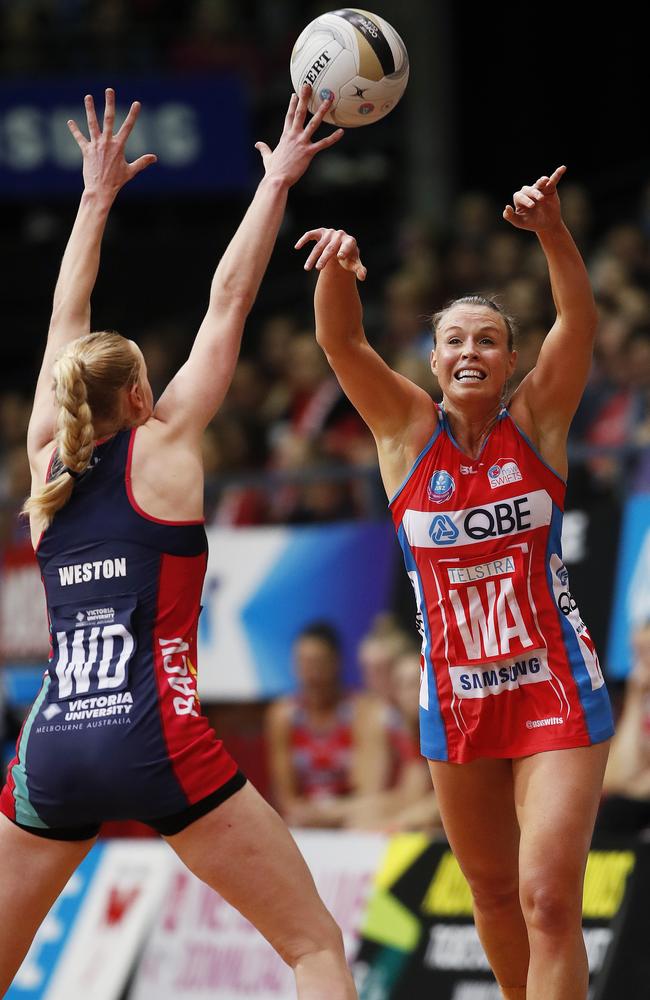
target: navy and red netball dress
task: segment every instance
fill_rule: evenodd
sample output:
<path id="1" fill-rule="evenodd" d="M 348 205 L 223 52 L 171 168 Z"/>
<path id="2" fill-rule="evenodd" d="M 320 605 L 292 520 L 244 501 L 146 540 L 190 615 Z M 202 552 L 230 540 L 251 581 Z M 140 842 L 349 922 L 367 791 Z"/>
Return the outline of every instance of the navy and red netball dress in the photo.
<path id="1" fill-rule="evenodd" d="M 121 432 L 96 447 L 91 468 L 76 484 L 71 497 L 43 534 L 37 552 L 47 597 L 52 653 L 39 694 L 23 726 L 0 800 L 0 808 L 10 819 L 40 835 L 64 838 L 93 837 L 103 820 L 132 818 L 148 822 L 162 833 L 173 834 L 242 787 L 245 780 L 201 713 L 196 688 L 196 638 L 200 600 L 207 559 L 207 539 L 202 522 L 167 522 L 150 517 L 137 507 L 130 485 L 131 457 L 136 430 Z"/>
<path id="2" fill-rule="evenodd" d="M 422 639 L 422 673 L 420 695 L 421 751 L 429 759 L 461 763 L 481 757 L 519 757 L 547 750 L 585 746 L 608 739 L 613 733 L 612 711 L 594 645 L 569 589 L 568 573 L 562 561 L 561 536 L 565 483 L 546 465 L 504 407 L 478 458 L 466 457 L 455 442 L 444 409 L 438 407 L 438 427 L 389 505 L 415 593 Z"/>

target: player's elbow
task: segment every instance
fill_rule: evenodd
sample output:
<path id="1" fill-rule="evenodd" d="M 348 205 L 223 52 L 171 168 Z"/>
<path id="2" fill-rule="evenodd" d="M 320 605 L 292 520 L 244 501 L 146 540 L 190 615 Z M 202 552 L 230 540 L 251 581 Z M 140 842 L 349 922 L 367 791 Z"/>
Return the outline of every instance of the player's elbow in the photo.
<path id="1" fill-rule="evenodd" d="M 330 362 L 341 356 L 345 356 L 355 349 L 363 338 L 363 332 L 354 327 L 344 323 L 334 324 L 330 322 L 321 324 L 317 320 L 316 329 L 316 341 L 323 350 Z"/>
<path id="2" fill-rule="evenodd" d="M 234 289 L 228 292 L 216 291 L 211 295 L 209 305 L 209 312 L 222 323 L 226 321 L 229 327 L 243 325 L 251 310 L 254 302 L 254 296 L 238 289 Z"/>

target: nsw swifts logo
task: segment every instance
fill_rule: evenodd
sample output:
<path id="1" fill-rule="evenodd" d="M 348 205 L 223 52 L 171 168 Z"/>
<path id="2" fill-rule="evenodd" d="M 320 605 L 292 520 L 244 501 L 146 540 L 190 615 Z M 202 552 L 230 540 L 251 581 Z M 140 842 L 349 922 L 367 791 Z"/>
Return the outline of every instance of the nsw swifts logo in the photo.
<path id="1" fill-rule="evenodd" d="M 510 484 L 514 483 L 523 479 L 522 475 L 517 464 L 513 459 L 507 458 L 501 459 L 488 469 L 487 476 L 490 487 L 494 489 Z"/>
<path id="2" fill-rule="evenodd" d="M 445 470 L 436 470 L 433 474 L 427 487 L 427 495 L 430 501 L 439 504 L 443 503 L 449 500 L 455 491 L 455 482 L 452 476 Z"/>

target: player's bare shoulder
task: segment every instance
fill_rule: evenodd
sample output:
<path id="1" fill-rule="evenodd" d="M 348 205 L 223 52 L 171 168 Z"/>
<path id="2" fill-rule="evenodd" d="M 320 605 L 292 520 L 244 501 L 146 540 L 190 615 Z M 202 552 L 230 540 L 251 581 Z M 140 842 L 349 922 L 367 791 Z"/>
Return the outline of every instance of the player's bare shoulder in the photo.
<path id="1" fill-rule="evenodd" d="M 175 432 L 174 428 L 152 416 L 143 424 L 133 430 L 130 462 L 128 472 L 133 497 L 138 507 L 148 515 L 165 520 L 181 521 L 202 519 L 203 515 L 203 493 L 204 479 L 201 444 L 201 439 L 198 435 L 195 441 L 182 438 Z"/>
<path id="2" fill-rule="evenodd" d="M 405 419 L 398 433 L 381 437 L 375 434 L 381 476 L 388 498 L 392 497 L 409 474 L 418 457 L 431 439 L 439 425 L 439 409 L 425 390 L 413 385 L 413 389 L 418 391 L 414 396 L 414 404 L 409 413 L 405 413 Z"/>

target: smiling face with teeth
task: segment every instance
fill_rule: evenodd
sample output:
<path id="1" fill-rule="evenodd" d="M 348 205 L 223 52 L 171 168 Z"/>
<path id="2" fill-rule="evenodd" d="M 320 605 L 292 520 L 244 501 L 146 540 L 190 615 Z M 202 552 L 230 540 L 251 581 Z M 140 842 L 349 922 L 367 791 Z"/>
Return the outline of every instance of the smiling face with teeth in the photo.
<path id="1" fill-rule="evenodd" d="M 435 346 L 431 354 L 431 367 L 439 382 L 445 400 L 462 406 L 471 400 L 480 401 L 487 407 L 500 403 L 507 380 L 514 371 L 517 355 L 509 346 L 510 334 L 505 321 L 499 312 L 487 306 L 461 303 L 453 306 L 444 313 L 435 332 Z"/>

